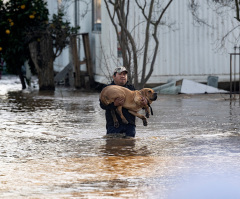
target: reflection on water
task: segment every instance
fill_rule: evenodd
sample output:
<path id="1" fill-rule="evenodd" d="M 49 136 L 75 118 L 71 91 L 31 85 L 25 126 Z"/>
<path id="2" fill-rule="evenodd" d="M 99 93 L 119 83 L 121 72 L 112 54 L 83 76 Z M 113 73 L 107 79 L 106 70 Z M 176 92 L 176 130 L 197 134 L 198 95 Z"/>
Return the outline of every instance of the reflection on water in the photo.
<path id="1" fill-rule="evenodd" d="M 109 156 L 131 156 L 135 154 L 136 154 L 135 145 L 135 139 L 113 138 L 107 138 L 106 140 L 106 144 L 104 145 L 103 146 L 101 151 L 104 155 Z"/>
<path id="2" fill-rule="evenodd" d="M 137 140 L 134 138 L 122 138 L 110 137 L 106 137 L 105 140 L 105 144 L 100 147 L 100 152 L 105 156 L 148 156 L 152 153 L 148 150 L 147 146 L 144 146 L 144 145 L 140 147 L 136 146 L 136 144 Z"/>
<path id="3" fill-rule="evenodd" d="M 26 112 L 30 112 L 35 111 L 41 109 L 53 109 L 57 108 L 58 105 L 53 103 L 55 101 L 52 99 L 42 99 L 34 98 L 34 94 L 26 94 L 20 91 L 18 92 L 9 92 L 8 95 L 8 105 L 10 105 L 11 109 L 11 111 L 16 112 L 22 112 L 20 111 Z"/>
<path id="4" fill-rule="evenodd" d="M 239 104 L 229 102 L 226 95 L 191 95 L 161 96 L 151 105 L 155 114 L 148 119 L 149 125 L 144 127 L 141 120 L 137 120 L 137 138 L 105 137 L 105 126 L 104 111 L 100 109 L 98 99 L 99 93 L 90 93 L 59 88 L 54 92 L 43 92 L 33 91 L 29 92 L 13 91 L 0 96 L 0 165 L 0 178 L 1 186 L 0 195 L 4 198 L 105 198 L 168 198 L 182 183 L 186 183 L 196 176 L 210 177 L 231 176 L 234 172 L 234 178 L 239 181 L 240 177 L 239 165 L 240 161 L 239 110 Z"/>

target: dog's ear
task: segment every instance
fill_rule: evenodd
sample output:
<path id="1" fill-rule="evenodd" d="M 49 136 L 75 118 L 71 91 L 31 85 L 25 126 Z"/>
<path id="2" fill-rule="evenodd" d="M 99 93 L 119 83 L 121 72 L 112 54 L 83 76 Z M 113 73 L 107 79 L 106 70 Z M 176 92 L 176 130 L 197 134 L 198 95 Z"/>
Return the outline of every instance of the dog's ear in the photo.
<path id="1" fill-rule="evenodd" d="M 149 97 L 149 93 L 147 88 L 143 88 L 141 91 L 142 96 L 148 98 Z"/>
<path id="2" fill-rule="evenodd" d="M 141 94 L 143 97 L 147 97 L 147 98 L 151 97 L 154 92 L 152 89 L 148 88 L 144 88 L 141 90 Z"/>
<path id="3" fill-rule="evenodd" d="M 141 94 L 143 97 L 147 97 L 147 90 L 148 89 L 144 88 L 142 89 L 141 90 Z"/>
<path id="4" fill-rule="evenodd" d="M 146 95 L 149 96 L 151 96 L 153 94 L 153 90 L 149 88 L 146 90 Z"/>

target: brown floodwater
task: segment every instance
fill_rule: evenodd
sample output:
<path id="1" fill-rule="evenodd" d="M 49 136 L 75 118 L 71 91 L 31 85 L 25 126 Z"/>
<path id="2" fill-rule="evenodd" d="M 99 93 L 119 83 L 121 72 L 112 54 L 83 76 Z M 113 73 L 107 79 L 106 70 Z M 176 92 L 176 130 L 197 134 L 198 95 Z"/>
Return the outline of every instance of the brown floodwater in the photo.
<path id="1" fill-rule="evenodd" d="M 85 92 L 68 88 L 57 88 L 55 92 L 39 92 L 35 89 L 22 91 L 18 79 L 10 78 L 0 83 L 0 198 L 72 198 L 111 199 L 115 198 L 124 199 L 128 198 L 135 199 L 148 199 L 232 198 L 240 198 L 239 184 L 240 186 L 240 104 L 238 100 L 229 101 L 229 94 L 179 95 L 159 95 L 157 101 L 152 104 L 154 115 L 149 118 L 147 127 L 143 126 L 141 121 L 137 118 L 137 133 L 135 138 L 106 137 L 104 111 L 99 107 L 98 92 Z"/>

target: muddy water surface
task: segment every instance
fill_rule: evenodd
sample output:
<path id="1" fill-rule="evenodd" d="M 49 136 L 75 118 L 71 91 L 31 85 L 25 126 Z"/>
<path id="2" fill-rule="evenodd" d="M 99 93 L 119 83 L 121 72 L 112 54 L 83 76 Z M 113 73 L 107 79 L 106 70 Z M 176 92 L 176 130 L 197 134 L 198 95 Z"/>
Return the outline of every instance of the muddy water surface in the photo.
<path id="1" fill-rule="evenodd" d="M 100 93 L 94 92 L 88 93 L 59 87 L 55 92 L 20 91 L 19 83 L 14 80 L 13 86 L 1 84 L 0 80 L 1 89 L 8 88 L 7 92 L 0 92 L 0 198 L 117 198 L 163 198 L 214 198 L 213 194 L 219 193 L 223 196 L 233 194 L 230 198 L 239 198 L 240 194 L 238 190 L 240 179 L 240 129 L 239 125 L 240 117 L 240 107 L 238 101 L 229 102 L 229 95 L 160 95 L 157 101 L 152 104 L 154 115 L 148 119 L 149 125 L 144 127 L 141 121 L 137 119 L 137 136 L 133 139 L 105 137 L 105 125 L 104 112 L 99 106 L 98 97 Z M 201 196 L 202 192 L 208 195 Z"/>

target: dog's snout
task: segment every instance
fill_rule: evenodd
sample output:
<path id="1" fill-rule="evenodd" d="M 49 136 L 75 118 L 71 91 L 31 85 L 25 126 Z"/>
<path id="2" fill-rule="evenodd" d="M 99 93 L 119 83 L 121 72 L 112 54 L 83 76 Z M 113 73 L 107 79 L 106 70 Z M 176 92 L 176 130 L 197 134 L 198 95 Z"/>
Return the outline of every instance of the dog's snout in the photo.
<path id="1" fill-rule="evenodd" d="M 157 93 L 154 93 L 153 98 L 154 102 L 157 98 Z"/>

